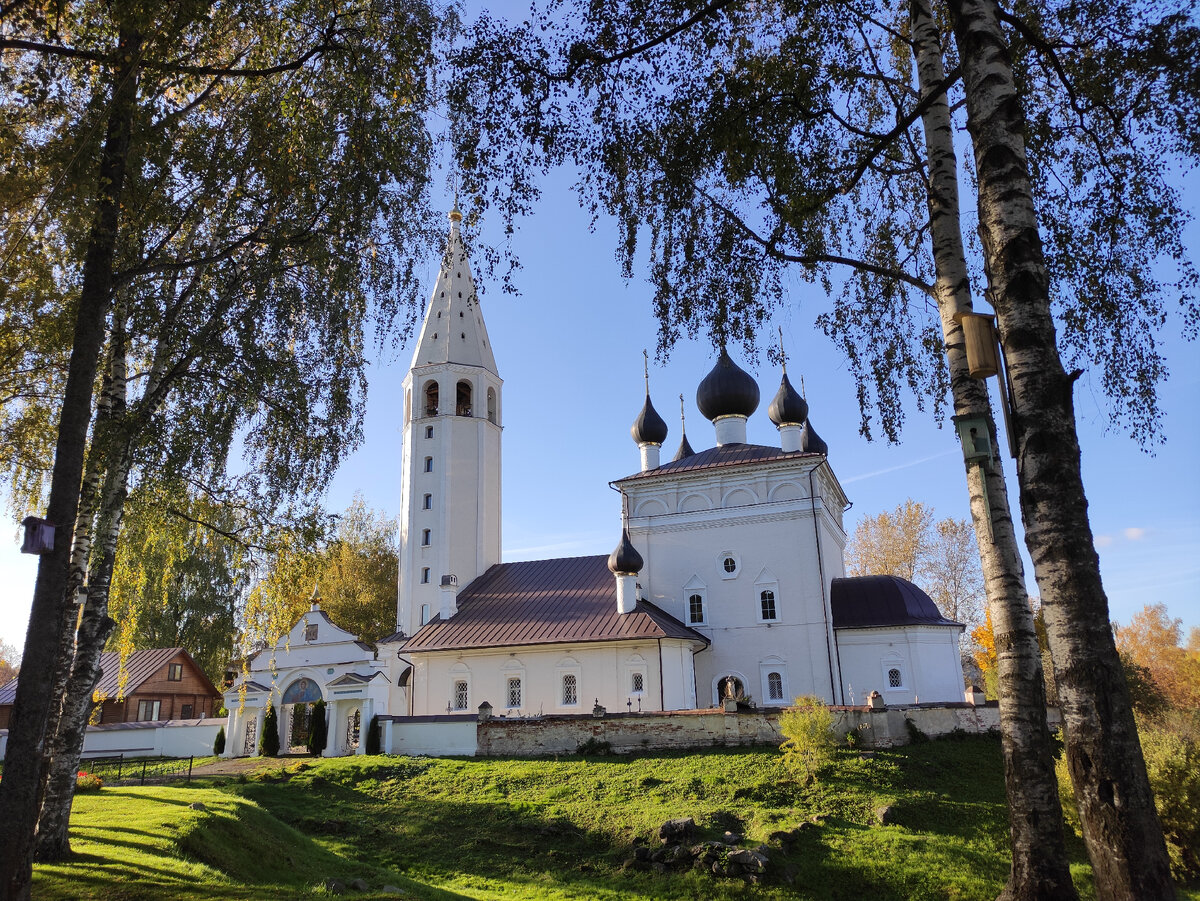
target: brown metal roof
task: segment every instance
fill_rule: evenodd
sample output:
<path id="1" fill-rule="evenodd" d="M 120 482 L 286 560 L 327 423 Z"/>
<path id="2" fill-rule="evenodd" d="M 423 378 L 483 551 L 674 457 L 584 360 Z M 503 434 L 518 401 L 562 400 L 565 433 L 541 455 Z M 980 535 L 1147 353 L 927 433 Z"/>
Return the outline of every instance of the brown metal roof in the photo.
<path id="1" fill-rule="evenodd" d="M 15 703 L 15 698 L 17 683 L 18 679 L 14 678 L 7 683 L 0 687 L 0 705 L 11 705 Z"/>
<path id="2" fill-rule="evenodd" d="M 424 651 L 575 642 L 593 642 L 637 639 L 682 638 L 708 643 L 708 639 L 650 603 L 640 601 L 633 612 L 622 615 L 617 612 L 615 579 L 607 566 L 606 555 L 496 564 L 458 593 L 458 612 L 447 622 L 435 617 L 415 634 L 403 648 L 405 653 Z"/>
<path id="3" fill-rule="evenodd" d="M 654 469 L 636 473 L 618 480 L 617 484 L 626 482 L 669 474 L 678 474 L 692 471 L 804 458 L 820 459 L 822 455 L 805 452 L 786 452 L 777 447 L 748 444 L 727 444 L 695 453 L 681 459 L 666 463 Z"/>
<path id="4" fill-rule="evenodd" d="M 165 677 L 165 669 L 168 663 L 175 662 L 178 656 L 186 657 L 198 677 L 208 686 L 209 694 L 215 697 L 221 695 L 203 671 L 183 648 L 157 648 L 131 651 L 124 666 L 127 676 L 122 697 L 130 695 L 147 680 L 160 673 Z M 112 700 L 118 698 L 118 684 L 121 660 L 119 652 L 103 652 L 100 659 L 101 677 L 95 690 L 99 696 Z M 0 690 L 0 705 L 14 703 L 18 679 L 14 679 Z"/>

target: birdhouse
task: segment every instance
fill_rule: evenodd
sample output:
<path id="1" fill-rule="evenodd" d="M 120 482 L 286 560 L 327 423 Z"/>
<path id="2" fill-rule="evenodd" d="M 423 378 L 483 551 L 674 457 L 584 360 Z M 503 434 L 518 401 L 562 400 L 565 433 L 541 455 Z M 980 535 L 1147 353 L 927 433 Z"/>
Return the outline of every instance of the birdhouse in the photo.
<path id="1" fill-rule="evenodd" d="M 45 554 L 54 550 L 55 526 L 40 518 L 30 516 L 21 521 L 24 528 L 24 537 L 21 552 L 31 554 Z"/>
<path id="2" fill-rule="evenodd" d="M 994 324 L 995 316 L 968 312 L 959 312 L 954 315 L 954 319 L 962 326 L 970 376 L 977 379 L 985 379 L 997 374 L 999 368 L 998 341 Z"/>
<path id="3" fill-rule="evenodd" d="M 973 462 L 986 462 L 992 459 L 993 454 L 988 423 L 986 417 L 978 415 L 953 416 L 954 422 L 962 445 L 965 461 L 969 464 Z"/>

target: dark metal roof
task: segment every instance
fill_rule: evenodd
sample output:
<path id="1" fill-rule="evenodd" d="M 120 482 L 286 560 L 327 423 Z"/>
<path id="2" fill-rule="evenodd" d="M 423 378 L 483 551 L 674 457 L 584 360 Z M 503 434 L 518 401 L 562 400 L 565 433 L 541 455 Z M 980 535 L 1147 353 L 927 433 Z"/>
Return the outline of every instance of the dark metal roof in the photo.
<path id="1" fill-rule="evenodd" d="M 801 433 L 801 447 L 805 452 L 824 455 L 828 456 L 828 447 L 826 443 L 816 432 L 811 423 L 811 420 L 806 420 Z"/>
<path id="2" fill-rule="evenodd" d="M 131 652 L 125 663 L 126 679 L 122 697 L 130 695 L 149 679 L 158 674 L 166 675 L 165 669 L 168 663 L 177 662 L 176 658 L 182 654 L 192 666 L 195 673 L 208 688 L 210 696 L 220 696 L 221 692 L 211 682 L 203 671 L 183 648 L 139 649 Z M 100 696 L 109 699 L 117 699 L 120 668 L 120 652 L 103 652 L 100 659 L 101 677 L 95 690 Z M 0 689 L 0 705 L 14 703 L 18 679 L 13 679 Z"/>
<path id="3" fill-rule="evenodd" d="M 631 429 L 631 435 L 635 443 L 640 444 L 650 443 L 661 445 L 665 440 L 668 434 L 668 426 L 653 406 L 648 392 L 644 405 Z"/>
<path id="4" fill-rule="evenodd" d="M 708 639 L 650 603 L 639 601 L 634 611 L 623 615 L 617 612 L 615 579 L 608 569 L 606 555 L 496 564 L 458 593 L 458 612 L 446 622 L 438 616 L 421 628 L 404 647 L 404 653 L 438 650 L 562 643 L 668 638 L 688 639 L 709 644 Z"/>
<path id="5" fill-rule="evenodd" d="M 788 424 L 801 425 L 806 421 L 808 414 L 808 403 L 795 391 L 784 371 L 780 387 L 768 409 L 769 419 L 777 426 Z"/>
<path id="6" fill-rule="evenodd" d="M 624 482 L 650 477 L 723 467 L 770 462 L 815 456 L 804 451 L 786 452 L 777 447 L 747 444 L 728 444 L 701 451 L 690 456 L 664 464 L 654 469 L 633 474 L 617 481 Z"/>
<path id="7" fill-rule="evenodd" d="M 378 671 L 370 674 L 346 673 L 329 683 L 330 687 L 335 686 L 354 684 L 364 684 L 369 682 L 376 677 L 382 677 L 382 673 Z"/>
<path id="8" fill-rule="evenodd" d="M 680 445 L 672 461 L 677 462 L 694 455 L 695 452 L 689 442 L 685 432 L 683 433 Z"/>
<path id="9" fill-rule="evenodd" d="M 401 629 L 398 630 L 380 640 L 376 643 L 382 645 L 382 644 L 403 642 L 407 639 L 407 634 Z"/>
<path id="10" fill-rule="evenodd" d="M 4 685 L 0 687 L 0 705 L 11 705 L 15 703 L 16 688 L 18 679 L 14 678 Z"/>
<path id="11" fill-rule="evenodd" d="M 831 602 L 834 628 L 862 628 L 913 625 L 962 626 L 958 623 L 945 619 L 931 598 L 916 585 L 900 577 L 890 574 L 832 579 Z"/>
<path id="12" fill-rule="evenodd" d="M 734 363 L 723 345 L 718 359 L 712 370 L 706 375 L 697 389 L 696 402 L 701 413 L 711 421 L 726 415 L 750 416 L 757 409 L 760 397 L 759 387 L 753 377 Z"/>

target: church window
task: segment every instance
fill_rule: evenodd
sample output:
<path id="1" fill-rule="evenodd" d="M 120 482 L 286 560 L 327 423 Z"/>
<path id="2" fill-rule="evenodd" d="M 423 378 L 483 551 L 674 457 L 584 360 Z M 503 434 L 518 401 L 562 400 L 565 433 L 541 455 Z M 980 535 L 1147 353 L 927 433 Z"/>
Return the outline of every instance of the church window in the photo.
<path id="1" fill-rule="evenodd" d="M 898 688 L 902 687 L 902 680 L 901 671 L 897 668 L 893 667 L 888 670 L 888 682 L 890 688 Z"/>
<path id="2" fill-rule="evenodd" d="M 496 424 L 496 393 L 494 389 L 489 387 L 487 393 L 487 417 L 490 422 Z"/>
<path id="3" fill-rule="evenodd" d="M 430 455 L 424 459 L 424 471 L 427 473 L 433 472 L 433 459 Z"/>
<path id="4" fill-rule="evenodd" d="M 784 697 L 782 675 L 778 672 L 770 672 L 767 677 L 768 693 L 768 700 L 775 701 L 781 701 Z"/>
<path id="5" fill-rule="evenodd" d="M 764 590 L 760 593 L 761 619 L 765 621 L 773 621 L 777 619 L 775 596 L 774 592 L 770 590 Z"/>
<path id="6" fill-rule="evenodd" d="M 307 624 L 305 630 L 304 641 L 313 641 L 317 640 L 318 634 L 318 624 Z"/>
<path id="7" fill-rule="evenodd" d="M 718 571 L 722 579 L 729 580 L 737 578 L 740 573 L 740 556 L 729 548 L 720 552 L 717 556 Z"/>
<path id="8" fill-rule="evenodd" d="M 562 679 L 562 704 L 565 706 L 574 706 L 578 704 L 578 688 L 576 675 L 572 674 L 565 674 Z"/>
<path id="9" fill-rule="evenodd" d="M 456 415 L 460 416 L 469 417 L 473 415 L 472 410 L 472 403 L 473 389 L 470 381 L 462 380 L 457 383 L 456 392 Z"/>
<path id="10" fill-rule="evenodd" d="M 178 663 L 171 663 L 168 668 L 168 681 L 182 681 L 183 669 L 182 664 Z"/>
<path id="11" fill-rule="evenodd" d="M 428 584 L 430 581 L 430 567 L 423 567 L 421 571 L 421 584 Z"/>
<path id="12" fill-rule="evenodd" d="M 432 502 L 432 494 L 426 493 L 423 497 L 423 509 L 427 510 L 431 510 L 433 505 Z"/>
<path id="13" fill-rule="evenodd" d="M 422 546 L 431 546 L 431 529 L 422 529 Z"/>
<path id="14" fill-rule="evenodd" d="M 736 560 L 731 557 L 726 557 L 723 561 L 723 567 L 725 572 L 731 574 L 736 572 L 737 566 Z"/>
<path id="15" fill-rule="evenodd" d="M 688 599 L 688 620 L 690 624 L 702 624 L 706 621 L 703 595 L 698 593 L 692 593 Z"/>
<path id="16" fill-rule="evenodd" d="M 453 705 L 453 709 L 458 710 L 466 710 L 468 707 L 468 684 L 466 680 L 456 680 L 454 684 Z"/>
<path id="17" fill-rule="evenodd" d="M 427 426 L 425 429 L 425 439 L 432 439 L 434 435 L 434 426 Z"/>
<path id="18" fill-rule="evenodd" d="M 643 694 L 645 689 L 645 674 L 639 671 L 634 671 L 631 675 L 631 684 L 630 689 L 632 694 Z"/>
<path id="19" fill-rule="evenodd" d="M 437 416 L 439 405 L 439 387 L 437 381 L 432 381 L 427 384 L 425 391 L 425 416 Z"/>
<path id="20" fill-rule="evenodd" d="M 520 677 L 509 677 L 507 681 L 507 689 L 506 706 L 510 709 L 520 708 L 522 703 L 522 681 Z"/>
<path id="21" fill-rule="evenodd" d="M 419 622 L 421 626 L 429 622 L 430 616 L 430 606 L 427 604 L 422 604 L 420 608 L 420 617 Z"/>

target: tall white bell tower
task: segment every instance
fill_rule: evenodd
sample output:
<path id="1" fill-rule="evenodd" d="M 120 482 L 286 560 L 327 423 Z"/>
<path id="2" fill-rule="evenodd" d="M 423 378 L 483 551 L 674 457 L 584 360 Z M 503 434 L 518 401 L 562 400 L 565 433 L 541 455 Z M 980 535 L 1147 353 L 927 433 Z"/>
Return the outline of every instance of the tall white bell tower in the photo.
<path id="1" fill-rule="evenodd" d="M 502 387 L 460 233 L 461 211 L 451 210 L 449 241 L 408 374 L 403 382 L 404 402 L 398 627 L 410 635 L 435 616 L 446 618 L 456 613 L 456 592 L 501 559 L 501 461 Z"/>

